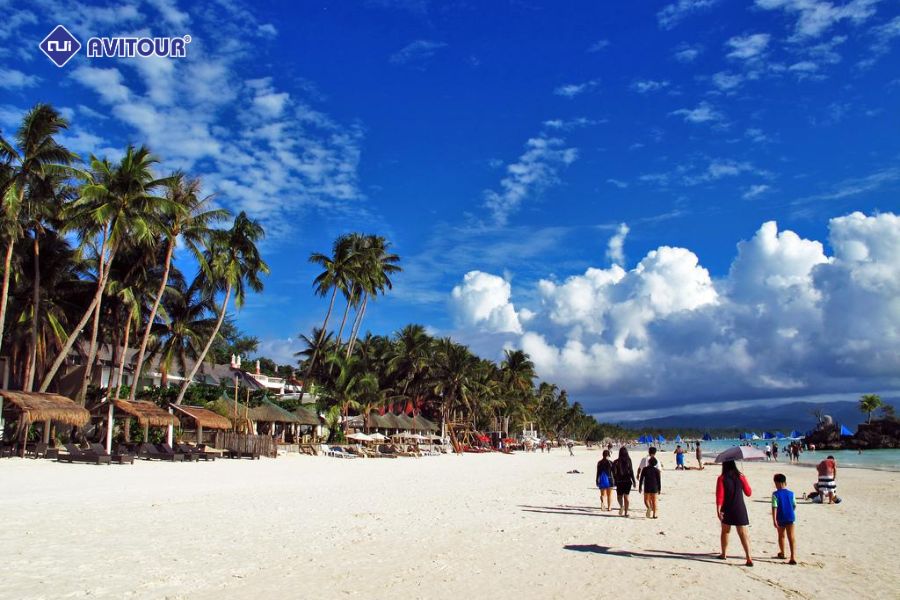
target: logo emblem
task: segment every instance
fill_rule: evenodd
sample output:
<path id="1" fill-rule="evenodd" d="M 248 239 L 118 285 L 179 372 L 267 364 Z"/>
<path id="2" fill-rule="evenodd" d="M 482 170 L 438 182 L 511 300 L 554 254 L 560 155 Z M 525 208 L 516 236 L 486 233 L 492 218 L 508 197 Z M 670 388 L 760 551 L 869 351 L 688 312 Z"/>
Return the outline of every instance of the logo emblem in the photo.
<path id="1" fill-rule="evenodd" d="M 40 44 L 40 48 L 47 57 L 58 67 L 62 67 L 77 54 L 81 47 L 81 43 L 62 25 L 58 25 Z"/>

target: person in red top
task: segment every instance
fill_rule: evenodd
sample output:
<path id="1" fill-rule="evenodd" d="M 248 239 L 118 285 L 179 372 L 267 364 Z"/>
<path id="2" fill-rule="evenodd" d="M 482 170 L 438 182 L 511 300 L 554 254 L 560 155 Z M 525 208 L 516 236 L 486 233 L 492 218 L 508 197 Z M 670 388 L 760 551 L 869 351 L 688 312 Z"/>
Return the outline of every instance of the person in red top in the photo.
<path id="1" fill-rule="evenodd" d="M 716 497 L 717 515 L 721 523 L 721 550 L 720 559 L 725 560 L 731 526 L 735 526 L 746 556 L 746 566 L 753 567 L 751 555 L 749 535 L 747 528 L 750 522 L 743 496 L 751 497 L 752 490 L 746 478 L 738 469 L 734 461 L 725 461 L 722 465 L 722 474 L 718 477 L 716 487 Z"/>

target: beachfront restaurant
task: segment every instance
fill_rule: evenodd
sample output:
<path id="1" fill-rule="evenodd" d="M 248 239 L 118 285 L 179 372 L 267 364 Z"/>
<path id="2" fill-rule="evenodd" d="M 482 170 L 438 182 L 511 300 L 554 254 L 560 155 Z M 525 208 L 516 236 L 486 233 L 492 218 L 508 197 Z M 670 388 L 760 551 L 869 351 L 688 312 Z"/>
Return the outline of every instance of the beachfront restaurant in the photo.
<path id="1" fill-rule="evenodd" d="M 61 425 L 80 428 L 90 420 L 90 413 L 70 399 L 57 394 L 0 390 L 0 456 L 12 456 L 15 452 L 24 457 L 27 451 L 44 456 L 50 443 L 54 427 Z M 41 442 L 28 443 L 27 437 L 32 424 L 40 428 Z"/>

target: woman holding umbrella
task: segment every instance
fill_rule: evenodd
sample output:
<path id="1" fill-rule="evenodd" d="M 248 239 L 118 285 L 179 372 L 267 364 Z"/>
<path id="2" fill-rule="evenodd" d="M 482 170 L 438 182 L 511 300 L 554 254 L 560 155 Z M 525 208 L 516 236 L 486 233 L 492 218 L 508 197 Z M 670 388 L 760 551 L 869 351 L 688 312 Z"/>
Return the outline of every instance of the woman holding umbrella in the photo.
<path id="1" fill-rule="evenodd" d="M 753 567 L 753 562 L 751 556 L 749 534 L 747 529 L 749 522 L 744 496 L 750 497 L 752 492 L 750 486 L 745 477 L 738 469 L 734 460 L 727 460 L 722 463 L 722 473 L 718 478 L 716 486 L 716 495 L 717 515 L 721 523 L 721 550 L 720 559 L 726 559 L 726 554 L 731 527 L 735 526 L 746 556 L 746 566 Z"/>

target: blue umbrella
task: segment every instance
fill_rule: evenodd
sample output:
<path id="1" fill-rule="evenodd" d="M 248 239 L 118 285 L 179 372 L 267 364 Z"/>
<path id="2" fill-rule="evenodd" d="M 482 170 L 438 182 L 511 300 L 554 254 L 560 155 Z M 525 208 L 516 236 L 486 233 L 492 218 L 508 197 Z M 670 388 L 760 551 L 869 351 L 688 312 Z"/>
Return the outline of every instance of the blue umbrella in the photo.
<path id="1" fill-rule="evenodd" d="M 840 435 L 843 436 L 852 436 L 854 435 L 852 431 L 851 431 L 843 425 L 841 425 L 840 428 Z"/>
<path id="2" fill-rule="evenodd" d="M 667 440 L 660 434 L 658 434 L 656 440 L 657 438 L 657 442 L 662 443 L 663 443 Z"/>
<path id="3" fill-rule="evenodd" d="M 791 438 L 802 438 L 803 436 L 802 432 L 798 430 L 793 430 L 790 435 Z"/>
<path id="4" fill-rule="evenodd" d="M 776 431 L 775 434 L 777 439 L 784 439 L 786 436 L 782 433 L 780 431 Z"/>
<path id="5" fill-rule="evenodd" d="M 680 434 L 677 434 L 674 440 L 677 444 L 678 443 L 682 442 L 682 438 L 681 438 Z"/>
<path id="6" fill-rule="evenodd" d="M 772 433 L 768 432 L 764 432 L 763 437 L 763 439 L 767 440 L 774 439 L 775 437 Z"/>
<path id="7" fill-rule="evenodd" d="M 702 438 L 705 441 L 710 441 L 712 440 L 712 436 L 707 432 L 706 434 L 705 432 Z"/>

